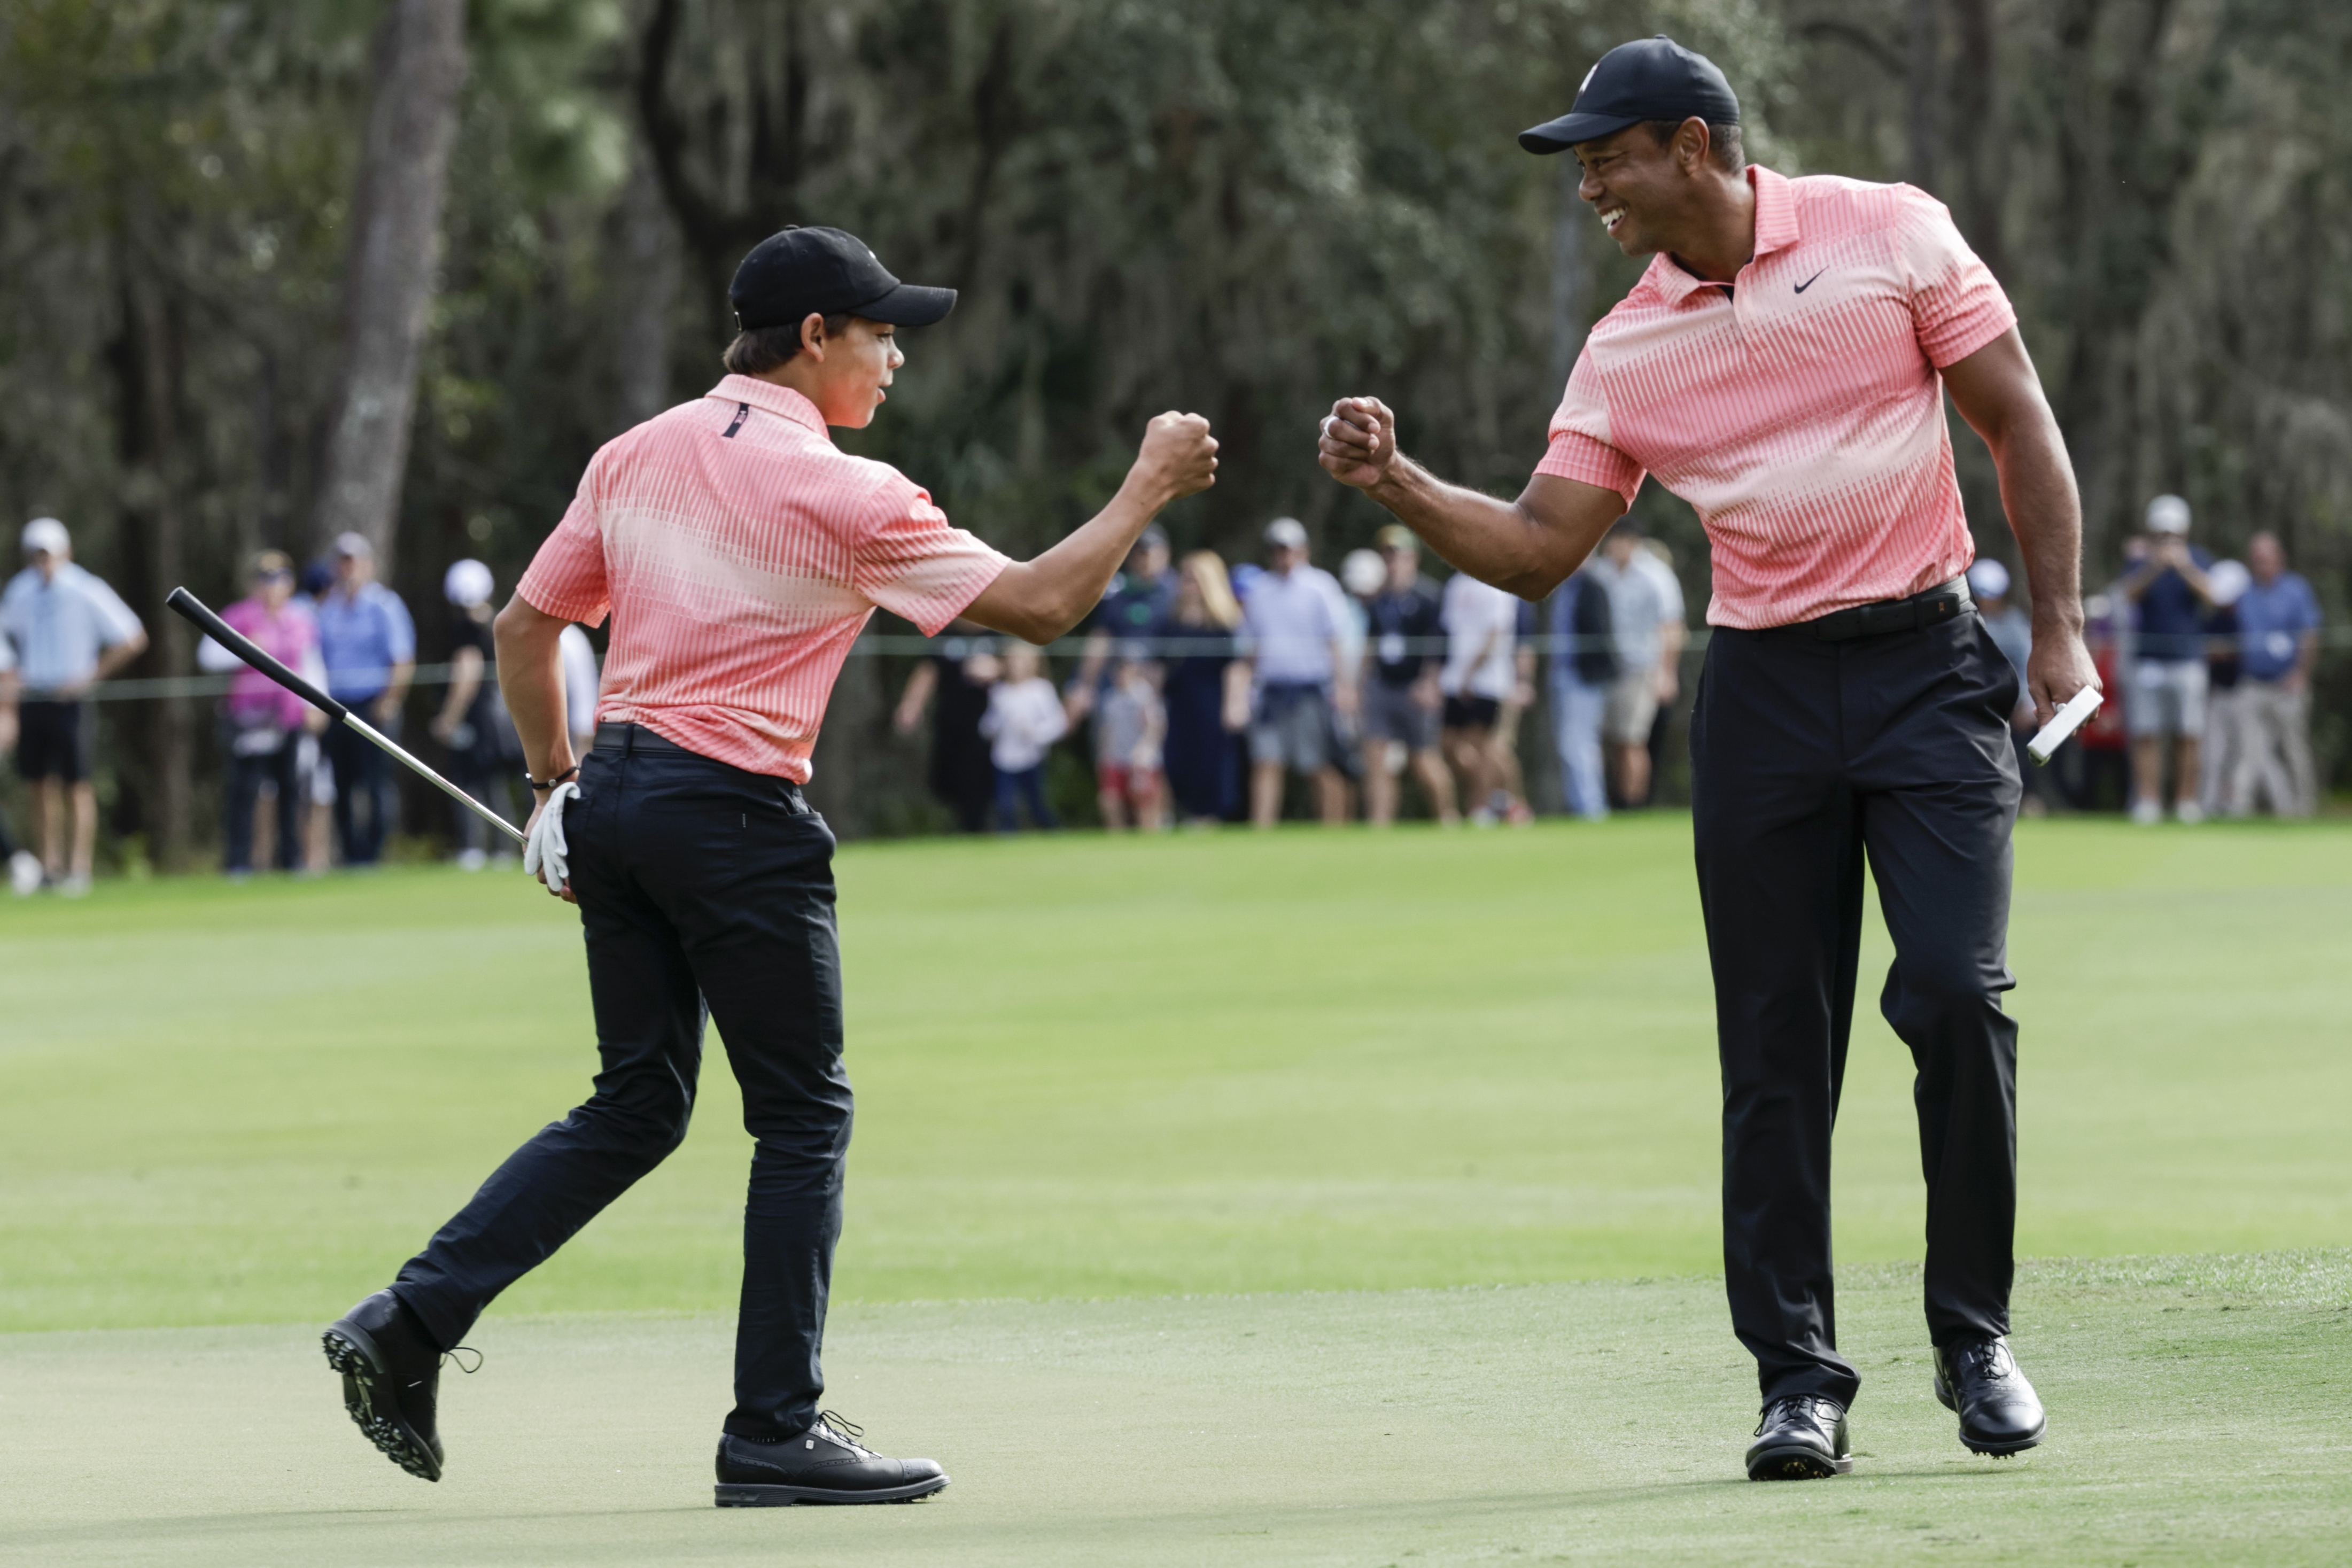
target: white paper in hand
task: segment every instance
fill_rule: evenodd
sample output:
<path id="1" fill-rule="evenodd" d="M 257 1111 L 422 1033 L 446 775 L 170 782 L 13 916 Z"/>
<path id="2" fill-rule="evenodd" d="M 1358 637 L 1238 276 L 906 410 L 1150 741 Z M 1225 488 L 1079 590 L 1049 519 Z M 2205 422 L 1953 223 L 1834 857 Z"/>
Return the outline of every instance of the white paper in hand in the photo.
<path id="1" fill-rule="evenodd" d="M 523 856 L 523 871 L 541 879 L 552 892 L 560 893 L 568 880 L 568 845 L 563 829 L 563 816 L 567 801 L 580 797 L 579 784 L 568 782 L 553 790 L 530 829 Z"/>
<path id="2" fill-rule="evenodd" d="M 2047 765 L 2058 747 L 2095 713 L 2103 704 L 2104 695 L 2097 688 L 2086 686 L 2077 692 L 2028 743 L 2027 752 L 2036 765 Z"/>

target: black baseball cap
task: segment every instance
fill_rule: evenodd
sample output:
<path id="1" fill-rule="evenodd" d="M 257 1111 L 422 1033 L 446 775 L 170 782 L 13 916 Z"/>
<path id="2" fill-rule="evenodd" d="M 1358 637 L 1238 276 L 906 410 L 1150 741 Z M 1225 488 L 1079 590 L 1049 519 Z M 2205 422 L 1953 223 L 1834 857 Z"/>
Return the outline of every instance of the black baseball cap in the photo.
<path id="1" fill-rule="evenodd" d="M 1721 71 L 1711 61 L 1662 35 L 1622 45 L 1607 53 L 1588 73 L 1567 115 L 1519 133 L 1518 142 L 1527 152 L 1540 154 L 1557 153 L 1580 142 L 1609 135 L 1648 120 L 1679 122 L 1695 116 L 1713 124 L 1739 124 L 1738 100 Z"/>
<path id="2" fill-rule="evenodd" d="M 792 226 L 761 242 L 741 260 L 730 284 L 730 298 L 741 330 L 796 325 L 813 312 L 827 315 L 847 313 L 898 326 L 930 325 L 947 316 L 957 300 L 956 289 L 902 284 L 860 239 L 835 227 Z"/>

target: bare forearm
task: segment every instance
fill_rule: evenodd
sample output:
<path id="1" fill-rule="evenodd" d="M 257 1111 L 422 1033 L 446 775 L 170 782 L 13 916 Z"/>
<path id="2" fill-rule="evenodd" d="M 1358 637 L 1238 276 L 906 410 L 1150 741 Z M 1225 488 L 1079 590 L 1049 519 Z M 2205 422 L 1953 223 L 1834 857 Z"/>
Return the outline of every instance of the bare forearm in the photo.
<path id="1" fill-rule="evenodd" d="M 499 687 L 523 747 L 526 766 L 534 778 L 551 778 L 570 770 L 575 761 L 566 721 L 560 642 L 564 622 L 541 612 L 517 595 L 496 619 L 495 635 Z"/>
<path id="2" fill-rule="evenodd" d="M 1047 644 L 1069 633 L 1099 600 L 1142 531 L 1170 498 L 1143 488 L 1132 478 L 1100 513 L 1032 561 L 1009 564 L 967 610 L 968 616 L 982 625 L 1038 645 Z"/>
<path id="3" fill-rule="evenodd" d="M 1522 506 L 1441 480 L 1409 457 L 1399 454 L 1381 480 L 1365 492 L 1411 528 L 1448 563 L 1479 580 L 1529 599 L 1544 597 L 1579 564 L 1599 537 L 1597 531 L 1570 562 L 1559 535 Z"/>
<path id="4" fill-rule="evenodd" d="M 125 668 L 143 653 L 148 646 L 148 638 L 142 635 L 128 639 L 102 651 L 92 677 L 93 681 L 108 679 Z"/>
<path id="5" fill-rule="evenodd" d="M 2027 432 L 1995 451 L 2003 503 L 2019 542 L 2029 585 L 2034 635 L 2079 636 L 2084 620 L 2080 586 L 2082 525 L 2079 500 L 2071 468 L 2054 437 L 2054 426 L 2046 437 L 2040 432 Z"/>
<path id="6" fill-rule="evenodd" d="M 483 672 L 483 660 L 478 649 L 465 647 L 458 650 L 454 661 L 452 680 L 436 722 L 445 729 L 456 725 L 468 710 L 479 689 Z"/>

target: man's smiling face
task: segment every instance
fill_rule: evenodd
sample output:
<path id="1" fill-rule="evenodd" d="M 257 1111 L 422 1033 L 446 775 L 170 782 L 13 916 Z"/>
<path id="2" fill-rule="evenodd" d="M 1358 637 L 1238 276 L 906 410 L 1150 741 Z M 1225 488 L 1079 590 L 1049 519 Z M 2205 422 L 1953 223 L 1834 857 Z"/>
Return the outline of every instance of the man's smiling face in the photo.
<path id="1" fill-rule="evenodd" d="M 1689 199 L 1689 177 L 1676 155 L 1676 137 L 1662 144 L 1646 125 L 1635 124 L 1603 138 L 1578 143 L 1572 150 L 1583 170 L 1578 195 L 1595 209 L 1612 238 L 1627 256 L 1648 255 L 1669 247 L 1664 233 L 1671 228 Z"/>

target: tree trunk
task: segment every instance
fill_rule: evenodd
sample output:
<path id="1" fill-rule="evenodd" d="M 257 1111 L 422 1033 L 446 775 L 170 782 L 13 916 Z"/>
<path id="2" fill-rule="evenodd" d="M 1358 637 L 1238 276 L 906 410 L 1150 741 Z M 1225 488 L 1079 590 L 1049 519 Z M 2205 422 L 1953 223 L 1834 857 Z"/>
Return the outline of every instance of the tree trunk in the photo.
<path id="1" fill-rule="evenodd" d="M 459 94 L 467 71 L 464 0 L 392 0 L 375 37 L 373 92 L 352 205 L 352 250 L 345 273 L 345 353 L 315 511 L 314 532 L 322 545 L 344 531 L 361 533 L 376 547 L 380 572 L 388 574 L 410 436 L 419 353 L 427 324 L 449 155 L 457 129 Z"/>
<path id="2" fill-rule="evenodd" d="M 1581 166 L 1572 155 L 1556 155 L 1559 165 L 1559 199 L 1551 246 L 1549 387 L 1554 397 L 1561 396 L 1587 336 L 1591 271 L 1585 254 L 1586 226 L 1594 221 L 1578 192 L 1581 178 Z"/>
<path id="3" fill-rule="evenodd" d="M 1909 0 L 1908 47 L 1906 61 L 1907 132 L 1909 157 L 1908 183 L 1923 190 L 1937 190 L 1940 173 L 1941 37 L 1940 9 L 1945 0 Z"/>
<path id="4" fill-rule="evenodd" d="M 670 363 L 673 337 L 672 316 L 681 271 L 678 237 L 648 151 L 639 144 L 620 205 L 621 238 L 625 265 L 624 313 L 617 336 L 618 427 L 625 429 L 655 416 L 671 405 Z"/>
<path id="5" fill-rule="evenodd" d="M 1958 38 L 1949 102 L 1961 167 L 1954 205 L 1959 226 L 1981 259 L 2004 283 L 2012 283 L 2008 271 L 2002 209 L 2008 182 L 2007 142 L 1997 75 L 1999 30 L 1995 0 L 1954 0 Z"/>
<path id="6" fill-rule="evenodd" d="M 118 449 L 122 465 L 124 590 L 149 633 L 150 647 L 136 668 L 139 675 L 173 677 L 192 673 L 191 642 L 185 624 L 164 603 L 186 574 L 178 432 L 180 324 L 126 246 L 120 266 L 120 334 L 107 355 L 116 381 Z M 152 864 L 168 872 L 185 868 L 191 845 L 194 721 L 188 698 L 170 697 L 121 706 L 120 716 L 137 727 L 121 738 L 138 764 L 136 782 L 122 776 L 115 813 L 118 828 L 144 830 Z"/>

